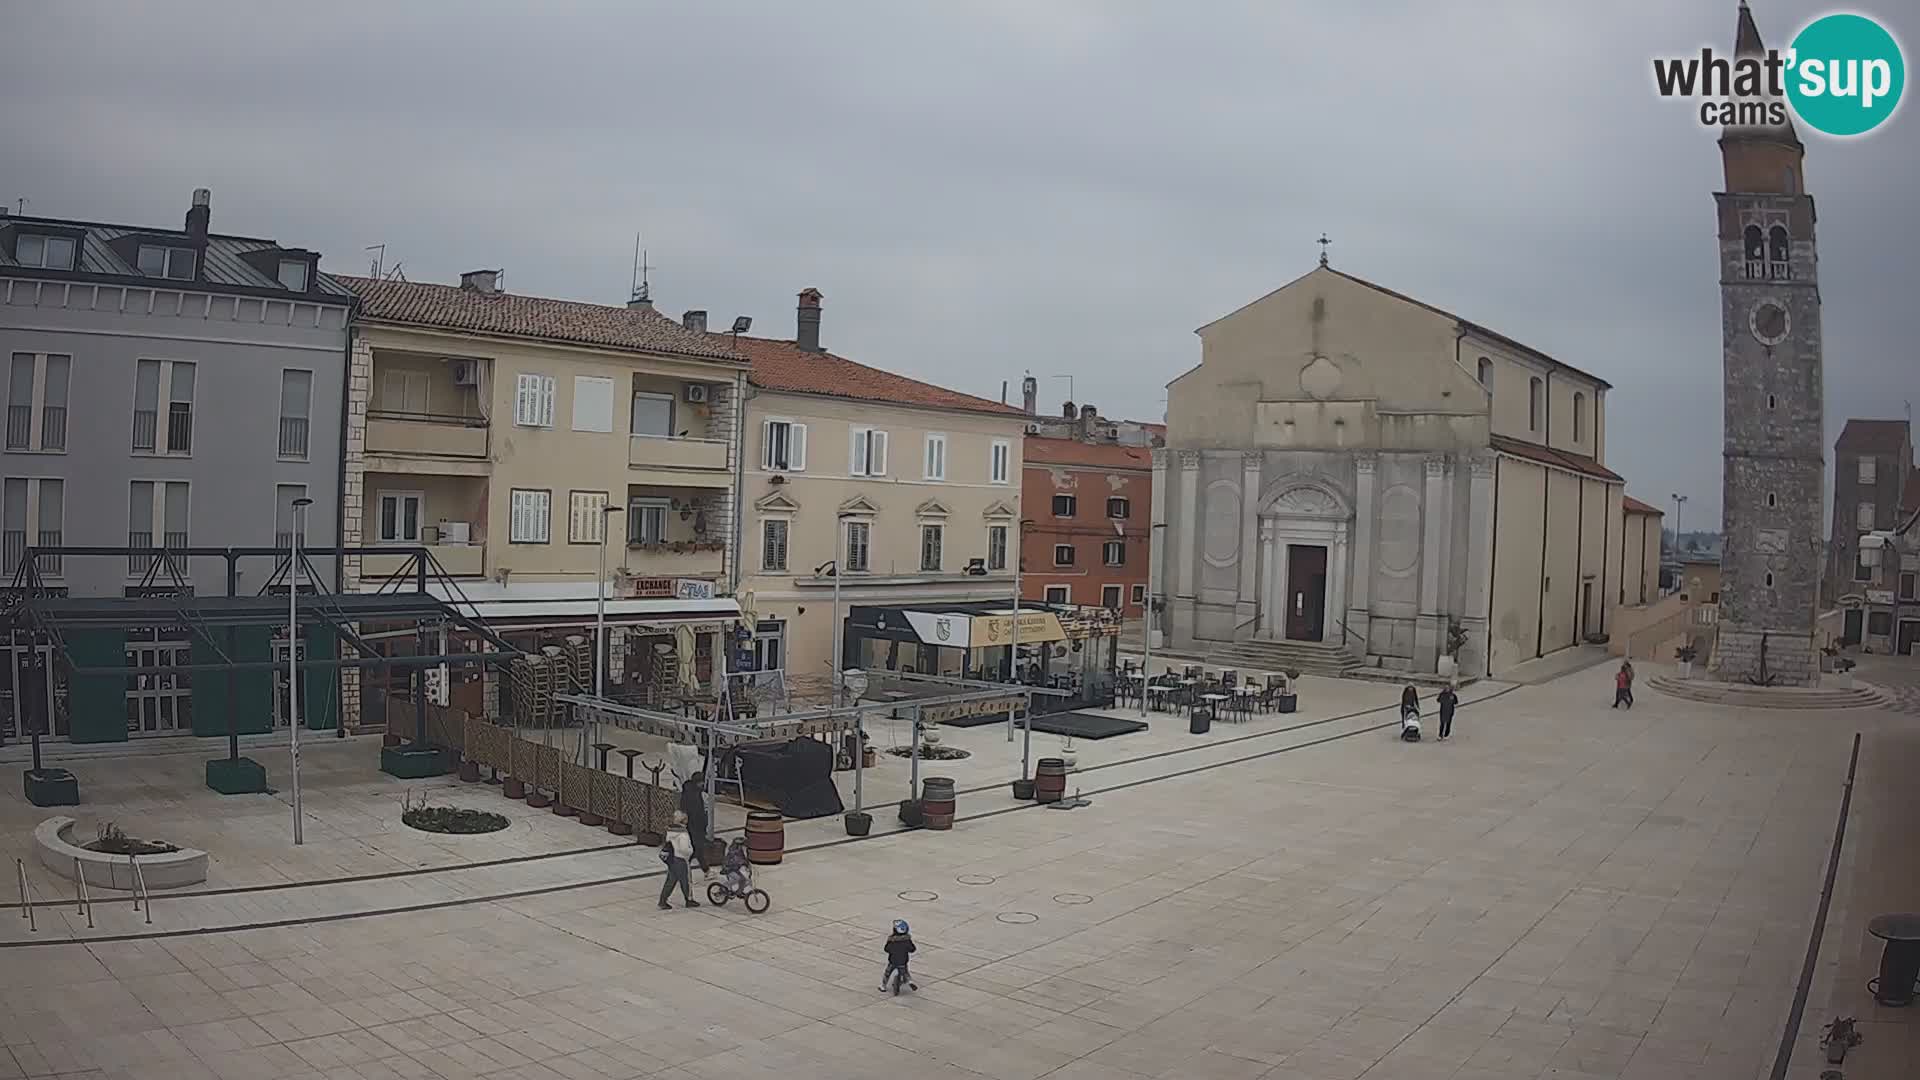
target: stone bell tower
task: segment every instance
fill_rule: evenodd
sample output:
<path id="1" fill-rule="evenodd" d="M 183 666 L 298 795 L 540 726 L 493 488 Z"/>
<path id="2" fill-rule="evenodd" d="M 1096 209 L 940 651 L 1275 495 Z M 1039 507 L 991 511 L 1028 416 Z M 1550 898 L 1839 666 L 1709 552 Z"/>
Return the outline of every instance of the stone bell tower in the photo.
<path id="1" fill-rule="evenodd" d="M 1778 127 L 1725 128 L 1720 140 L 1726 190 L 1715 195 L 1719 237 L 1724 376 L 1723 551 L 1719 631 L 1710 666 L 1715 679 L 1801 687 L 1817 683 L 1820 671 L 1813 643 L 1820 579 L 1825 484 L 1822 357 L 1814 205 L 1803 184 L 1804 148 L 1789 121 Z M 1740 4 L 1735 52 L 1746 57 L 1765 52 L 1748 7 Z"/>

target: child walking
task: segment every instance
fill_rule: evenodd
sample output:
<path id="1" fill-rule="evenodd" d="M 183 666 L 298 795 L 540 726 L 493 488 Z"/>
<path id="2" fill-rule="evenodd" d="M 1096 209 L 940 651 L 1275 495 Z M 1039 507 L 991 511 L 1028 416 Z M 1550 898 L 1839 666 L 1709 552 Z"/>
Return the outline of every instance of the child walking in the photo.
<path id="1" fill-rule="evenodd" d="M 888 961 L 880 988 L 883 993 L 890 988 L 890 982 L 896 970 L 909 989 L 917 990 L 917 984 L 912 981 L 908 968 L 910 955 L 917 949 L 910 935 L 908 923 L 903 920 L 895 920 L 891 934 L 884 945 Z"/>

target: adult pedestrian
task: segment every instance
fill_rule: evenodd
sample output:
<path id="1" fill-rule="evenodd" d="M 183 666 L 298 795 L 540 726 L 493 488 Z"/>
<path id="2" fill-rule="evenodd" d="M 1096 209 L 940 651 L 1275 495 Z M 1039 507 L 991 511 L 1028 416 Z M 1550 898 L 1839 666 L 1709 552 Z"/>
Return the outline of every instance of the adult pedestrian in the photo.
<path id="1" fill-rule="evenodd" d="M 1439 716 L 1439 727 L 1438 738 L 1443 741 L 1450 737 L 1452 723 L 1458 700 L 1453 684 L 1449 683 L 1441 690 L 1436 699 Z"/>
<path id="2" fill-rule="evenodd" d="M 659 853 L 667 871 L 657 905 L 662 910 L 669 910 L 671 906 L 669 902 L 674 886 L 678 883 L 686 908 L 693 908 L 701 905 L 692 897 L 690 885 L 689 858 L 693 852 L 693 845 L 686 831 L 684 816 L 676 813 Z"/>
<path id="3" fill-rule="evenodd" d="M 688 837 L 693 846 L 693 857 L 700 867 L 704 876 L 710 878 L 713 872 L 708 860 L 709 825 L 705 797 L 705 780 L 703 771 L 697 769 L 682 785 L 678 804 L 680 813 L 684 815 Z"/>
<path id="4" fill-rule="evenodd" d="M 1634 670 L 1629 659 L 1624 658 L 1615 676 L 1616 694 L 1612 708 L 1617 708 L 1624 704 L 1630 711 L 1634 703 L 1633 692 Z"/>

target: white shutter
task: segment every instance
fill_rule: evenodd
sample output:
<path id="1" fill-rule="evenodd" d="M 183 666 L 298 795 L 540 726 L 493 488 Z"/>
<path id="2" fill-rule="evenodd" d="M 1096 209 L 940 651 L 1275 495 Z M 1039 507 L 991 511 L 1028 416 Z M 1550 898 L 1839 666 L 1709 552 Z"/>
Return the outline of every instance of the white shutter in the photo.
<path id="1" fill-rule="evenodd" d="M 869 476 L 885 476 L 887 471 L 887 432 L 876 430 L 870 433 L 869 460 Z"/>
<path id="2" fill-rule="evenodd" d="M 534 506 L 537 517 L 535 523 L 535 536 L 540 543 L 547 543 L 550 539 L 549 533 L 551 516 L 550 493 L 536 491 L 533 495 Z M 551 392 L 552 380 L 547 379 L 548 388 Z"/>
<path id="3" fill-rule="evenodd" d="M 535 420 L 532 405 L 532 388 L 534 376 L 523 373 L 517 375 L 514 414 L 514 424 L 531 426 Z"/>
<path id="4" fill-rule="evenodd" d="M 869 430 L 861 428 L 853 428 L 850 432 L 850 462 L 849 469 L 850 475 L 860 476 L 869 474 Z"/>
<path id="5" fill-rule="evenodd" d="M 789 466 L 792 471 L 804 471 L 806 464 L 806 425 L 797 423 L 789 424 Z"/>
<path id="6" fill-rule="evenodd" d="M 572 427 L 574 431 L 593 432 L 611 432 L 613 413 L 613 380 L 605 377 L 575 376 L 572 410 Z"/>
<path id="7" fill-rule="evenodd" d="M 773 421 L 763 421 L 762 428 L 762 468 L 766 470 L 773 470 L 775 466 L 773 438 Z"/>
<path id="8" fill-rule="evenodd" d="M 554 421 L 554 409 L 555 381 L 553 377 L 547 376 L 540 376 L 539 390 L 541 405 L 539 426 L 552 428 Z"/>
<path id="9" fill-rule="evenodd" d="M 525 540 L 524 511 L 524 496 L 522 492 L 515 491 L 510 493 L 510 541 L 518 542 Z"/>

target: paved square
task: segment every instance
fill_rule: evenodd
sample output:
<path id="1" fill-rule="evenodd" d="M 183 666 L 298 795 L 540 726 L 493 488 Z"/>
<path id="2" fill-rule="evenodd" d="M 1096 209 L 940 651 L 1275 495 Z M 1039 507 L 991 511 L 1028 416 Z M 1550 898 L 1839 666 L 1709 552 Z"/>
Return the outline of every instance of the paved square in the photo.
<path id="1" fill-rule="evenodd" d="M 0 1077 L 55 1075 L 300 1080 L 316 1077 L 711 1078 L 1200 1078 L 1499 1080 L 1764 1076 L 1776 1050 L 1808 940 L 1855 731 L 1903 733 L 1915 722 L 1895 713 L 1736 713 L 1643 693 L 1633 712 L 1609 710 L 1610 672 L 1602 667 L 1536 687 L 1472 687 L 1451 742 L 1397 743 L 1376 713 L 1283 732 L 1301 717 L 1263 717 L 1200 742 L 1171 719 L 1082 755 L 1102 767 L 1071 779 L 1095 800 L 1083 810 L 1020 809 L 1000 790 L 962 794 L 957 827 L 800 851 L 759 875 L 775 906 L 759 918 L 731 908 L 655 911 L 656 877 L 489 901 L 496 894 L 658 870 L 651 851 L 625 848 L 516 865 L 226 896 L 161 898 L 153 930 L 288 921 L 289 925 L 138 940 L 0 948 Z M 920 992 L 895 998 L 877 994 L 886 924 L 897 916 L 913 921 Z M 144 933 L 123 900 L 97 908 L 100 934 Z M 790 825 L 790 850 L 838 837 L 836 821 Z M 86 933 L 68 909 L 39 911 L 43 936 Z M 1393 687 L 1340 687 L 1360 708 L 1392 701 Z M 977 736 L 981 769 L 1006 746 L 990 728 Z M 446 905 L 402 914 L 332 918 L 424 903 Z M 1120 759 L 1160 748 L 1198 748 L 1145 762 Z M 9 924 L 0 945 L 28 936 Z"/>

